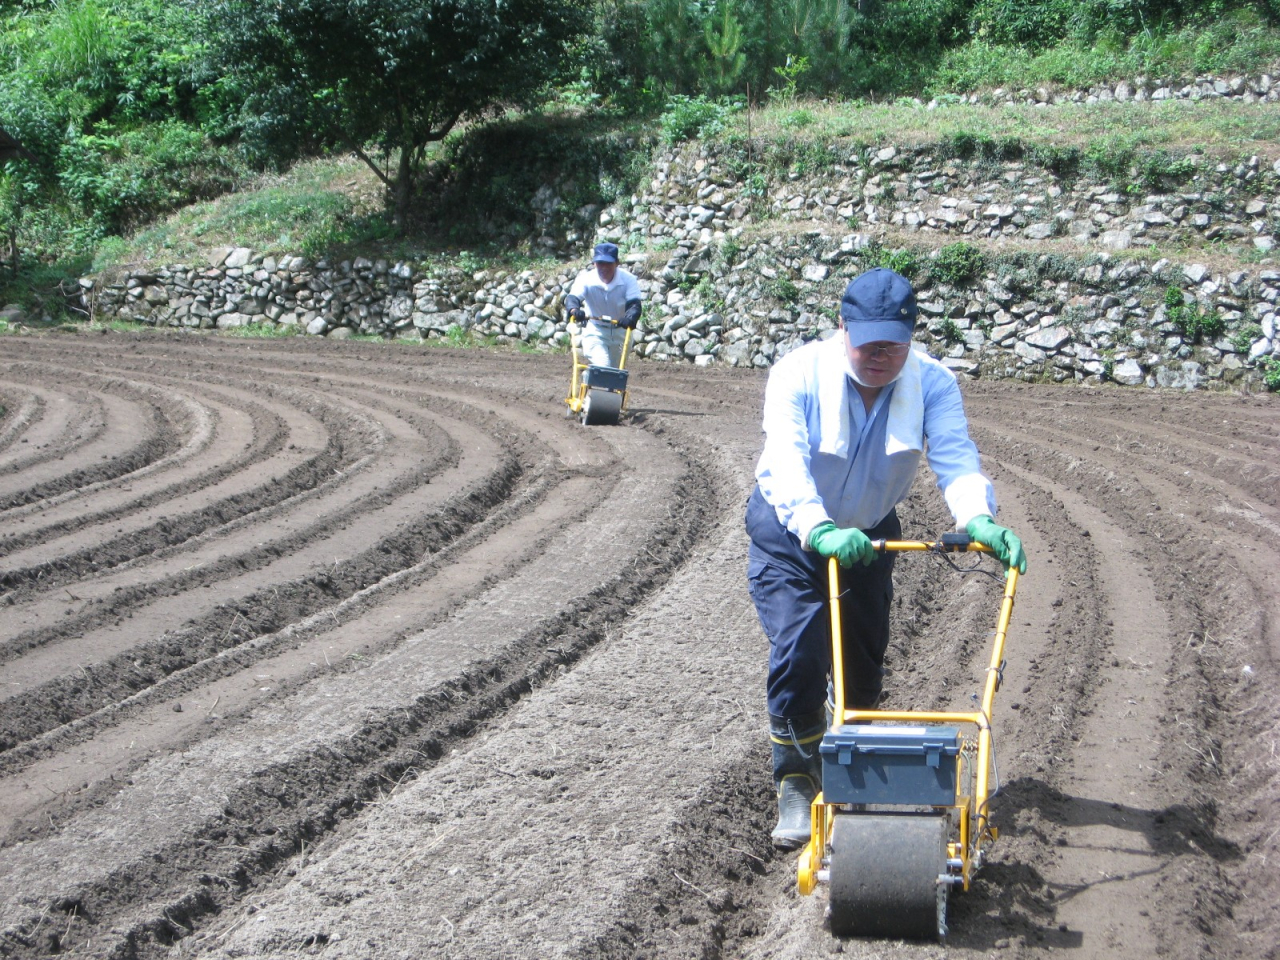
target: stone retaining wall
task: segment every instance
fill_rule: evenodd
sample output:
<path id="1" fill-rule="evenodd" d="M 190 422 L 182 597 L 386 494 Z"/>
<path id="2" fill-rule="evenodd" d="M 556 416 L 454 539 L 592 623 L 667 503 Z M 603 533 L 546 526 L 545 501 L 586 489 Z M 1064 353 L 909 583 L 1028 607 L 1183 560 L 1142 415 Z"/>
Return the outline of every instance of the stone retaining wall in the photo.
<path id="1" fill-rule="evenodd" d="M 941 282 L 936 254 L 915 271 L 923 322 L 919 339 L 956 371 L 965 375 L 1196 387 L 1216 382 L 1245 385 L 1258 382 L 1257 359 L 1276 354 L 1280 272 L 1268 269 L 1217 274 L 1200 264 L 1148 263 L 1104 254 L 1083 261 L 1049 254 L 1009 257 L 964 283 Z M 279 323 L 316 335 L 339 337 L 360 333 L 416 338 L 470 336 L 562 348 L 575 330 L 561 318 L 558 304 L 572 279 L 571 271 L 461 274 L 417 277 L 410 265 L 360 259 L 336 264 L 262 256 L 240 247 L 209 267 L 170 266 L 154 272 L 83 281 L 85 299 L 99 316 L 125 317 L 162 325 L 224 329 L 252 323 Z M 647 302 L 636 354 L 646 359 L 765 367 L 795 346 L 836 329 L 836 305 L 847 278 L 886 261 L 886 252 L 866 233 L 835 237 L 814 233 L 756 241 L 742 248 L 677 246 L 658 259 L 631 255 Z M 1222 317 L 1224 332 L 1209 342 L 1197 342 L 1168 305 L 1170 287 L 1180 291 L 1191 312 Z"/>

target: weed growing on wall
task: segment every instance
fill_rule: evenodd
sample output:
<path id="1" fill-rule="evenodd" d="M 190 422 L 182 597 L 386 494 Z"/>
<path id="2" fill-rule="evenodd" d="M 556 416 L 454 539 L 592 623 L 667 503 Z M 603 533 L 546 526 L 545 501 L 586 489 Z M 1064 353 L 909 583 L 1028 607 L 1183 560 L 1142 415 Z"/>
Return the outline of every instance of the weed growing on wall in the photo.
<path id="1" fill-rule="evenodd" d="M 954 319 L 946 318 L 939 323 L 935 329 L 936 334 L 949 346 L 960 342 L 964 340 L 964 334 Z"/>
<path id="2" fill-rule="evenodd" d="M 890 269 L 908 278 L 913 278 L 919 271 L 921 263 L 919 256 L 916 252 L 906 248 L 891 250 L 873 242 L 862 253 L 862 269 L 867 270 L 879 267 Z"/>
<path id="3" fill-rule="evenodd" d="M 1256 324 L 1250 324 L 1241 329 L 1230 338 L 1230 343 L 1235 351 L 1241 353 L 1248 353 L 1254 341 L 1261 337 L 1263 333 L 1262 328 Z"/>
<path id="4" fill-rule="evenodd" d="M 1192 344 L 1215 340 L 1225 332 L 1225 322 L 1220 315 L 1215 312 L 1203 310 L 1197 303 L 1186 303 L 1182 292 L 1177 286 L 1171 286 L 1166 290 L 1165 303 L 1168 318 L 1180 334 Z"/>
<path id="5" fill-rule="evenodd" d="M 799 289 L 793 281 L 785 276 L 781 276 L 776 279 L 772 285 L 771 291 L 776 298 L 785 303 L 794 303 L 799 299 L 800 293 Z"/>
<path id="6" fill-rule="evenodd" d="M 1273 392 L 1280 391 L 1280 358 L 1272 357 L 1264 357 L 1259 362 L 1259 366 L 1263 373 L 1263 382 L 1267 389 Z"/>
<path id="7" fill-rule="evenodd" d="M 661 116 L 659 122 L 662 139 L 670 145 L 697 138 L 712 138 L 724 130 L 732 113 L 736 112 L 742 105 L 739 100 L 722 98 L 714 101 L 702 95 L 694 96 L 675 95 L 668 99 L 667 109 Z"/>
<path id="8" fill-rule="evenodd" d="M 982 252 L 975 246 L 965 242 L 958 242 L 941 247 L 928 268 L 935 281 L 956 285 L 962 284 L 970 280 L 982 270 L 984 262 Z"/>

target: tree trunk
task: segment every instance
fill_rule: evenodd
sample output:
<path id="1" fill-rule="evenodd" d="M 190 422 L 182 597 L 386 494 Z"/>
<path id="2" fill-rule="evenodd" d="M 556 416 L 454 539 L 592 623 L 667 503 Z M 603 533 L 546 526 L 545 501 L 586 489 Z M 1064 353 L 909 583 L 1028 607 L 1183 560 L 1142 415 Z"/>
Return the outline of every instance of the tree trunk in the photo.
<path id="1" fill-rule="evenodd" d="M 401 145 L 397 176 L 395 186 L 395 198 L 394 221 L 396 227 L 402 233 L 406 230 L 409 207 L 412 194 L 413 160 L 414 148 L 410 143 L 406 142 Z"/>

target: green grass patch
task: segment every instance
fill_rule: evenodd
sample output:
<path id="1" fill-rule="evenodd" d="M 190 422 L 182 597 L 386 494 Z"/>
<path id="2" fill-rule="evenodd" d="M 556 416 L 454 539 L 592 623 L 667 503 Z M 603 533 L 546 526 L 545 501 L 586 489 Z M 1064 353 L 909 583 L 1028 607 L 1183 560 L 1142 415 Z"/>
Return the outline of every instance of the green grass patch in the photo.
<path id="1" fill-rule="evenodd" d="M 873 104 L 859 101 L 808 103 L 805 110 L 814 118 L 801 132 L 783 122 L 796 108 L 766 106 L 751 113 L 750 130 L 755 148 L 748 148 L 746 114 L 736 115 L 719 139 L 740 154 L 734 173 L 786 169 L 789 162 L 816 147 L 831 156 L 824 164 L 846 163 L 886 144 L 900 146 L 937 145 L 947 154 L 961 159 L 1001 161 L 1024 158 L 1063 175 L 1084 164 L 1112 164 L 1125 153 L 1132 163 L 1151 153 L 1158 175 L 1179 174 L 1178 160 L 1193 155 L 1221 161 L 1252 155 L 1280 158 L 1280 104 L 1189 100 L 1137 103 L 1099 102 L 1085 109 L 1075 105 L 1036 107 L 1022 105 L 990 106 L 962 104 L 931 110 L 911 103 Z M 816 167 L 816 154 L 807 156 Z"/>
<path id="2" fill-rule="evenodd" d="M 919 271 L 922 263 L 920 254 L 909 248 L 892 249 L 875 242 L 864 249 L 860 255 L 862 269 L 867 270 L 879 267 L 890 269 L 908 278 L 913 278 Z"/>
<path id="3" fill-rule="evenodd" d="M 769 292 L 779 300 L 785 303 L 794 303 L 798 301 L 800 295 L 800 291 L 796 284 L 788 277 L 779 275 L 770 286 Z"/>
<path id="4" fill-rule="evenodd" d="M 86 329 L 93 331 L 107 331 L 115 333 L 136 333 L 153 331 L 156 329 L 154 325 L 140 321 L 117 318 L 105 321 L 94 321 L 86 324 Z"/>
<path id="5" fill-rule="evenodd" d="M 114 238 L 100 244 L 93 262 L 94 271 L 118 264 L 145 261 L 179 262 L 193 258 L 211 248 L 230 245 L 248 246 L 262 252 L 297 253 L 316 257 L 387 239 L 391 234 L 390 224 L 380 206 L 380 190 L 369 182 L 371 175 L 360 162 L 348 158 L 311 161 L 297 166 L 288 175 L 263 178 L 255 187 L 185 208 L 127 238 Z"/>
<path id="6" fill-rule="evenodd" d="M 1261 326 L 1254 324 L 1248 324 L 1230 337 L 1230 342 L 1234 350 L 1239 353 L 1246 354 L 1251 349 L 1253 342 L 1260 338 L 1263 333 Z"/>
<path id="7" fill-rule="evenodd" d="M 1260 72 L 1280 58 L 1280 31 L 1264 23 L 1252 11 L 1242 10 L 1224 15 L 1211 24 L 1186 26 L 1173 30 L 1156 26 L 1125 39 L 1108 30 L 1086 42 L 1068 41 L 1040 50 L 975 40 L 943 54 L 925 85 L 925 95 L 1003 87 L 1017 90 L 1053 86 L 1081 89 L 1097 84 L 1142 76 L 1175 80 L 1207 74 L 1219 75 L 1236 72 Z"/>
<path id="8" fill-rule="evenodd" d="M 497 346 L 497 338 L 493 336 L 477 336 L 472 328 L 466 328 L 455 324 L 446 329 L 444 336 L 434 336 L 423 340 L 424 345 L 467 349 L 482 348 L 491 348 Z"/>
<path id="9" fill-rule="evenodd" d="M 1181 335 L 1193 344 L 1198 344 L 1205 341 L 1211 342 L 1225 334 L 1225 322 L 1221 316 L 1214 311 L 1202 309 L 1199 305 L 1193 302 L 1187 303 L 1181 289 L 1175 286 L 1171 286 L 1166 289 L 1165 302 L 1167 317 Z"/>
<path id="10" fill-rule="evenodd" d="M 940 282 L 955 285 L 963 284 L 973 278 L 983 269 L 984 261 L 982 252 L 974 245 L 964 242 L 957 242 L 942 247 L 929 265 L 929 270 L 934 279 Z"/>
<path id="11" fill-rule="evenodd" d="M 231 328 L 223 331 L 226 335 L 239 338 L 260 339 L 280 339 L 296 336 L 303 332 L 298 324 L 278 324 L 270 322 L 266 323 L 253 323 Z"/>

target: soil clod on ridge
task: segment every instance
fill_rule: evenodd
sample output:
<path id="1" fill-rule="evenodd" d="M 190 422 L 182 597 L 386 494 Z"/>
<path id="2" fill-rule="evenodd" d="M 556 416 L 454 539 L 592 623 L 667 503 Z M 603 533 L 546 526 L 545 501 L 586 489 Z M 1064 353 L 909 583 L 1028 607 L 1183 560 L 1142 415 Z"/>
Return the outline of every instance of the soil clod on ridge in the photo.
<path id="1" fill-rule="evenodd" d="M 837 948 L 822 919 L 823 896 L 797 897 L 792 859 L 773 854 L 763 699 L 765 644 L 745 589 L 742 511 L 757 453 L 764 372 L 640 364 L 622 426 L 586 429 L 560 415 L 567 359 L 306 341 L 252 343 L 159 335 L 97 341 L 91 353 L 70 337 L 9 338 L 0 374 L 0 957 L 493 956 L 810 958 Z M 972 890 L 950 897 L 947 956 L 1280 956 L 1274 872 L 1279 786 L 1270 740 L 1276 724 L 1278 422 L 1272 398 L 966 383 L 966 406 L 1007 523 L 1023 537 L 1032 563 L 1019 592 L 995 723 L 1001 789 L 992 813 L 1002 835 Z M 899 563 L 889 689 L 894 707 L 960 707 L 983 679 L 998 587 L 919 556 Z M 903 512 L 909 536 L 935 536 L 951 525 L 930 477 L 924 475 Z M 850 940 L 839 945 L 852 956 L 925 958 L 938 946 Z"/>

